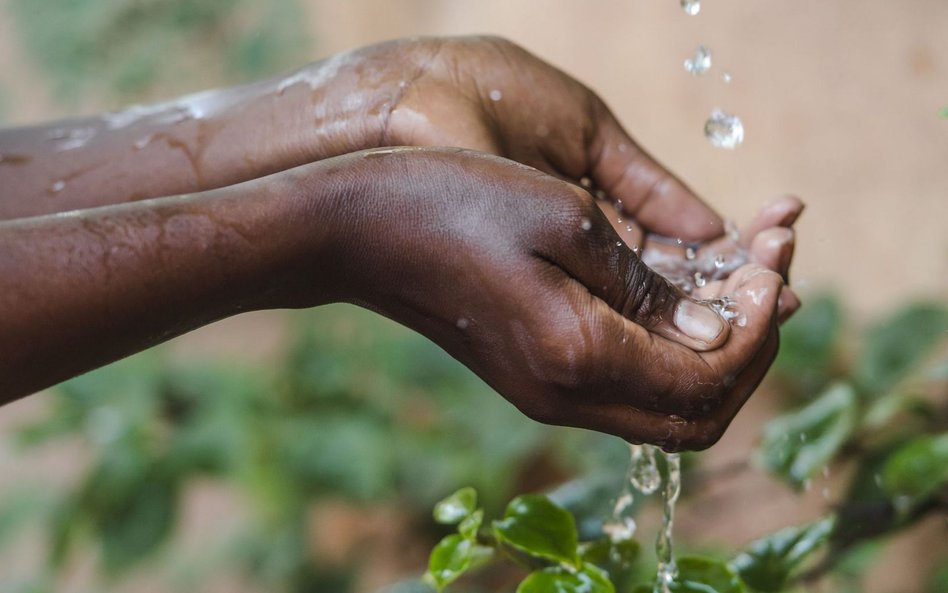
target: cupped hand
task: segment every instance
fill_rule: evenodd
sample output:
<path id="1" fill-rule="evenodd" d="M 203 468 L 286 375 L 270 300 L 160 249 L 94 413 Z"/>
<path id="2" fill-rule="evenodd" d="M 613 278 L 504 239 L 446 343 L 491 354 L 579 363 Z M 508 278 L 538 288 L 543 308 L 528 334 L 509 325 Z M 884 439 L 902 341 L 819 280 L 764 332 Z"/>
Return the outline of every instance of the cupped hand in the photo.
<path id="1" fill-rule="evenodd" d="M 339 230 L 317 262 L 301 256 L 288 271 L 274 306 L 311 306 L 313 269 L 331 270 L 332 299 L 353 302 L 380 312 L 430 337 L 528 415 L 542 422 L 593 428 L 637 442 L 648 441 L 672 450 L 702 448 L 714 443 L 768 369 L 777 351 L 777 299 L 783 284 L 779 274 L 753 263 L 740 268 L 724 281 L 707 285 L 697 298 L 727 298 L 731 327 L 718 314 L 686 297 L 679 289 L 648 268 L 617 235 L 591 195 L 576 186 L 505 159 L 462 150 L 394 148 L 353 154 L 318 163 L 321 181 L 335 198 L 332 217 L 311 222 Z M 293 187 L 308 188 L 307 167 L 288 171 Z"/>
<path id="2" fill-rule="evenodd" d="M 754 263 L 779 273 L 785 283 L 789 283 L 789 272 L 795 245 L 794 224 L 804 209 L 804 203 L 794 196 L 781 196 L 764 205 L 751 222 L 741 229 L 731 225 L 724 235 L 704 242 L 694 242 L 652 234 L 646 234 L 638 223 L 621 211 L 611 202 L 600 200 L 599 205 L 621 238 L 653 269 L 668 279 L 684 292 L 697 298 L 702 294 L 713 294 L 716 286 L 746 264 Z M 800 306 L 799 298 L 788 284 L 782 288 L 779 300 L 779 316 L 781 323 L 789 318 Z"/>
<path id="3" fill-rule="evenodd" d="M 404 39 L 365 48 L 312 65 L 278 83 L 282 93 L 312 93 L 317 124 L 303 134 L 311 134 L 314 154 L 330 156 L 367 148 L 396 145 L 461 147 L 503 156 L 575 183 L 586 177 L 615 200 L 649 232 L 701 242 L 724 234 L 722 219 L 681 182 L 642 150 L 622 128 L 601 99 L 592 90 L 511 42 L 493 37 Z"/>

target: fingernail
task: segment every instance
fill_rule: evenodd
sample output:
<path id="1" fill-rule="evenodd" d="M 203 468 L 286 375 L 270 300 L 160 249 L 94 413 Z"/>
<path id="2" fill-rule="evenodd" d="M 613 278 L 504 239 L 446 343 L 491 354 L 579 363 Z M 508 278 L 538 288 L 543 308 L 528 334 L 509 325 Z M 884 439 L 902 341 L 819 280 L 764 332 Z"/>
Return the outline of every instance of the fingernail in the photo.
<path id="1" fill-rule="evenodd" d="M 711 343 L 721 334 L 725 327 L 725 322 L 723 318 L 711 309 L 688 300 L 680 300 L 674 316 L 674 324 L 681 332 L 694 339 L 707 343 Z"/>

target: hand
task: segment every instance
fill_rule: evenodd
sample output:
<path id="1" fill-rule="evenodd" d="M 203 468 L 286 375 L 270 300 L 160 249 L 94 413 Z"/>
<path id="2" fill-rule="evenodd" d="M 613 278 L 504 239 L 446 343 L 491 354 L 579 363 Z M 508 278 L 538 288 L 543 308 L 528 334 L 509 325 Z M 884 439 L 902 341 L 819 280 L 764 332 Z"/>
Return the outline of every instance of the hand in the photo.
<path id="1" fill-rule="evenodd" d="M 686 298 L 679 290 L 653 272 L 620 240 L 588 192 L 505 159 L 465 151 L 403 148 L 358 153 L 318 163 L 338 206 L 331 219 L 312 220 L 312 224 L 337 230 L 317 262 L 300 256 L 285 275 L 270 306 L 309 306 L 327 300 L 346 300 L 376 310 L 430 337 L 531 417 L 543 422 L 593 428 L 631 440 L 654 442 L 668 449 L 702 448 L 714 443 L 766 372 L 777 351 L 777 300 L 783 282 L 778 274 L 753 263 L 739 269 L 725 281 L 706 287 L 701 298 L 730 296 L 735 323 L 730 329 L 720 316 Z M 323 270 L 332 261 L 334 294 L 329 298 L 312 285 L 314 268 Z M 307 188 L 306 167 L 289 172 L 290 186 Z"/>
<path id="2" fill-rule="evenodd" d="M 586 176 L 615 200 L 648 231 L 698 242 L 722 235 L 722 220 L 681 182 L 653 160 L 627 135 L 601 99 L 585 86 L 512 43 L 492 36 L 403 40 L 372 46 L 308 66 L 288 78 L 273 81 L 286 101 L 307 94 L 318 113 L 313 129 L 300 128 L 311 157 L 320 158 L 378 146 L 458 146 L 506 157 L 575 183 Z"/>
<path id="3" fill-rule="evenodd" d="M 789 283 L 789 270 L 795 243 L 795 234 L 793 225 L 803 210 L 804 204 L 795 196 L 782 196 L 765 205 L 749 225 L 739 231 L 733 227 L 724 235 L 710 241 L 693 243 L 652 234 L 646 235 L 639 224 L 618 211 L 615 205 L 601 200 L 599 205 L 619 235 L 642 259 L 647 265 L 668 279 L 684 292 L 698 299 L 704 294 L 713 294 L 720 282 L 727 279 L 732 273 L 747 263 L 755 263 L 780 273 L 785 283 Z M 779 318 L 781 323 L 790 317 L 800 306 L 800 300 L 788 284 L 781 291 L 779 302 Z"/>

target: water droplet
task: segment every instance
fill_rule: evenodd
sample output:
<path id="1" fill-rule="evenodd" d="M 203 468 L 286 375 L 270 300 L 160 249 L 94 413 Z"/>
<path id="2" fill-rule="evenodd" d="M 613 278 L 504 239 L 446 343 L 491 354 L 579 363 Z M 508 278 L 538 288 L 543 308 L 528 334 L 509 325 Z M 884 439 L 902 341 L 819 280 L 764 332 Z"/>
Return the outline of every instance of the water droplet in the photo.
<path id="1" fill-rule="evenodd" d="M 626 231 L 629 232 L 633 232 L 634 228 L 632 225 L 627 225 L 626 227 Z"/>
<path id="2" fill-rule="evenodd" d="M 705 286 L 707 282 L 706 280 L 700 272 L 695 272 L 694 277 L 694 282 L 696 287 L 701 288 Z"/>
<path id="3" fill-rule="evenodd" d="M 469 325 L 469 320 L 465 318 L 462 317 L 457 320 L 456 324 L 457 328 L 461 329 L 462 330 L 466 329 Z"/>
<path id="4" fill-rule="evenodd" d="M 622 224 L 623 220 L 620 215 L 620 217 L 617 218 L 617 224 Z"/>
<path id="5" fill-rule="evenodd" d="M 150 134 L 137 140 L 134 144 L 134 148 L 137 150 L 141 150 L 145 148 L 152 142 L 154 138 L 154 134 Z"/>
<path id="6" fill-rule="evenodd" d="M 501 100 L 503 96 L 501 91 L 497 89 L 494 89 L 490 91 L 489 96 L 492 101 L 497 102 Z"/>
<path id="7" fill-rule="evenodd" d="M 585 176 L 584 176 L 579 179 L 579 183 L 582 188 L 588 189 L 592 187 L 592 182 L 590 178 Z"/>
<path id="8" fill-rule="evenodd" d="M 725 264 L 725 260 L 724 256 L 719 254 L 716 258 L 715 257 L 714 264 L 715 268 L 719 269 L 723 268 Z"/>
<path id="9" fill-rule="evenodd" d="M 616 210 L 620 213 L 624 212 L 623 211 L 623 202 L 621 199 L 617 199 L 614 203 L 614 206 Z"/>
<path id="10" fill-rule="evenodd" d="M 740 237 L 740 233 L 736 223 L 733 219 L 725 219 L 724 224 L 725 232 L 729 239 L 734 242 L 738 242 Z"/>
<path id="11" fill-rule="evenodd" d="M 686 259 L 689 260 L 694 260 L 696 257 L 696 252 L 694 248 L 690 247 L 688 247 L 685 252 Z"/>
<path id="12" fill-rule="evenodd" d="M 704 129 L 705 135 L 714 146 L 727 149 L 735 149 L 744 141 L 744 129 L 741 120 L 736 116 L 728 114 L 720 110 L 714 110 L 710 118 L 706 121 Z"/>
<path id="13" fill-rule="evenodd" d="M 722 75 L 722 79 L 724 83 L 729 84 L 732 80 L 732 75 L 728 72 L 724 72 Z"/>
<path id="14" fill-rule="evenodd" d="M 646 495 L 654 493 L 661 485 L 661 478 L 656 459 L 658 448 L 650 445 L 630 445 L 630 463 L 628 479 L 631 486 Z"/>
<path id="15" fill-rule="evenodd" d="M 700 0 L 680 0 L 681 6 L 685 13 L 691 16 L 694 16 L 700 13 L 701 8 Z"/>
<path id="16" fill-rule="evenodd" d="M 591 229 L 592 228 L 592 224 L 590 219 L 585 217 L 581 219 L 581 223 L 580 225 L 582 229 L 582 230 L 587 231 Z"/>
<path id="17" fill-rule="evenodd" d="M 605 534 L 609 536 L 610 541 L 614 544 L 622 543 L 633 539 L 636 531 L 636 521 L 631 517 L 624 517 L 619 520 L 610 522 L 603 524 L 602 529 Z"/>
<path id="18" fill-rule="evenodd" d="M 52 184 L 50 189 L 54 193 L 59 193 L 65 188 L 66 184 L 64 180 L 58 180 Z"/>
<path id="19" fill-rule="evenodd" d="M 677 245 L 681 245 L 683 244 L 683 240 L 679 237 L 680 238 L 676 238 L 676 243 Z"/>
<path id="20" fill-rule="evenodd" d="M 712 66 L 712 58 L 710 50 L 702 45 L 698 45 L 693 56 L 684 60 L 684 67 L 686 71 L 695 76 L 698 76 L 706 72 Z"/>
<path id="21" fill-rule="evenodd" d="M 624 244 L 620 241 L 617 241 L 616 244 L 617 247 L 620 247 Z"/>

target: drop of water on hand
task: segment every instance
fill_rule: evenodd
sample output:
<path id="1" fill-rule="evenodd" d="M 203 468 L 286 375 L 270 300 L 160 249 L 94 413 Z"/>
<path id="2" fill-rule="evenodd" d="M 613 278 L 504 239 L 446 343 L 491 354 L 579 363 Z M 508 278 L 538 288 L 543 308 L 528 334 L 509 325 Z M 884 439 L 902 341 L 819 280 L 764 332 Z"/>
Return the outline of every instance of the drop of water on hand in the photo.
<path id="1" fill-rule="evenodd" d="M 728 72 L 724 72 L 721 77 L 724 83 L 729 84 L 732 80 L 732 75 Z"/>
<path id="2" fill-rule="evenodd" d="M 582 230 L 587 231 L 591 229 L 592 227 L 591 219 L 583 217 L 580 225 Z"/>
<path id="3" fill-rule="evenodd" d="M 462 317 L 457 320 L 456 324 L 457 328 L 462 330 L 466 329 L 469 325 L 469 320 L 465 318 Z"/>
<path id="4" fill-rule="evenodd" d="M 492 101 L 497 102 L 501 100 L 503 95 L 501 91 L 497 89 L 494 89 L 490 91 L 489 96 Z"/>
<path id="5" fill-rule="evenodd" d="M 685 13 L 691 16 L 694 16 L 700 13 L 701 8 L 700 0 L 680 0 L 681 6 Z"/>
<path id="6" fill-rule="evenodd" d="M 50 188 L 53 193 L 59 193 L 65 188 L 66 184 L 64 180 L 58 180 L 52 184 Z"/>
<path id="7" fill-rule="evenodd" d="M 723 268 L 725 264 L 725 260 L 724 256 L 719 254 L 715 259 L 714 261 L 714 265 L 716 269 L 721 269 Z"/>
<path id="8" fill-rule="evenodd" d="M 712 65 L 712 60 L 711 51 L 703 45 L 699 45 L 695 51 L 693 56 L 684 60 L 684 67 L 686 71 L 695 76 L 705 73 Z"/>
<path id="9" fill-rule="evenodd" d="M 696 252 L 694 248 L 690 247 L 688 247 L 685 252 L 686 259 L 690 261 L 690 260 L 694 260 L 696 257 Z"/>
<path id="10" fill-rule="evenodd" d="M 695 272 L 694 277 L 694 283 L 696 287 L 701 288 L 705 286 L 707 282 L 701 272 Z"/>
<path id="11" fill-rule="evenodd" d="M 720 110 L 714 110 L 711 116 L 705 123 L 704 132 L 709 141 L 716 147 L 728 149 L 734 149 L 741 145 L 744 139 L 744 128 L 740 119 L 736 116 L 728 114 Z"/>

